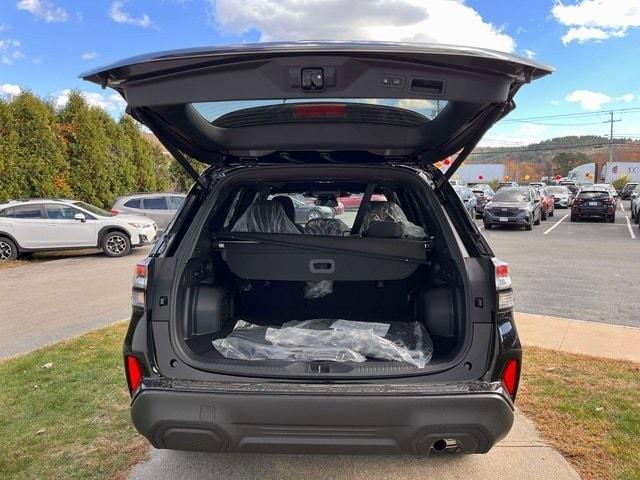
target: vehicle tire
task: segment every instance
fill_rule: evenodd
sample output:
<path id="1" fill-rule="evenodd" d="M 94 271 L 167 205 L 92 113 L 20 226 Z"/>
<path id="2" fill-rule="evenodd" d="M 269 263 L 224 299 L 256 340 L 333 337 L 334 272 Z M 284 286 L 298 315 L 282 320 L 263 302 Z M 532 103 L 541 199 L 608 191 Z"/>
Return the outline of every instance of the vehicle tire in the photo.
<path id="1" fill-rule="evenodd" d="M 615 223 L 616 218 L 615 215 L 613 215 L 609 217 L 608 216 L 607 221 L 610 223 Z"/>
<path id="2" fill-rule="evenodd" d="M 542 210 L 540 210 L 539 215 L 537 220 L 534 220 L 534 224 L 536 225 L 540 225 L 542 218 Z"/>
<path id="3" fill-rule="evenodd" d="M 308 221 L 316 219 L 323 217 L 322 216 L 320 212 L 316 210 L 311 210 L 307 215 L 307 216 L 306 220 Z"/>
<path id="4" fill-rule="evenodd" d="M 532 218 L 525 226 L 525 230 L 527 231 L 531 231 L 533 228 L 534 222 Z"/>
<path id="5" fill-rule="evenodd" d="M 484 226 L 485 230 L 491 230 L 493 227 L 493 225 L 489 223 L 484 223 Z"/>
<path id="6" fill-rule="evenodd" d="M 121 257 L 127 255 L 131 250 L 131 243 L 129 238 L 123 231 L 113 231 L 108 233 L 103 237 L 101 245 L 106 256 L 113 257 Z"/>
<path id="7" fill-rule="evenodd" d="M 18 258 L 18 250 L 16 245 L 11 239 L 4 237 L 0 237 L 0 263 L 9 261 L 14 260 Z"/>

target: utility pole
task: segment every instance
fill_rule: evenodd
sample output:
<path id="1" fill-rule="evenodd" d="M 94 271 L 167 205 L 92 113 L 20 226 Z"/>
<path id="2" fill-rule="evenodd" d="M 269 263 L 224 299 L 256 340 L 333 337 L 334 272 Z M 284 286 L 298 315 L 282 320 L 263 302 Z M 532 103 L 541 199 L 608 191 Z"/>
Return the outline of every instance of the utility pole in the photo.
<path id="1" fill-rule="evenodd" d="M 609 112 L 610 120 L 601 123 L 610 123 L 610 131 L 609 154 L 609 163 L 613 163 L 613 123 L 622 121 L 619 119 L 615 119 L 615 121 L 613 117 L 615 112 L 611 109 Z M 598 166 L 596 162 L 595 167 L 595 183 L 599 182 L 599 177 Z"/>

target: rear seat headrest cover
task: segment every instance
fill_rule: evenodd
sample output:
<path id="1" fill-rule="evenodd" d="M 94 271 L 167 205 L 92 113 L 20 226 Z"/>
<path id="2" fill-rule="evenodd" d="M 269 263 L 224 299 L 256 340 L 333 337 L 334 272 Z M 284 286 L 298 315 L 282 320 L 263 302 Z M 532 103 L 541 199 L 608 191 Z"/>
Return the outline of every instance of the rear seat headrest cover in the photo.
<path id="1" fill-rule="evenodd" d="M 367 211 L 364 216 L 360 230 L 361 233 L 367 231 L 373 222 L 394 222 L 400 225 L 402 229 L 402 236 L 410 238 L 425 238 L 426 234 L 423 228 L 409 221 L 402 209 L 394 202 L 388 201 L 380 202 L 376 201 L 368 204 Z"/>
<path id="2" fill-rule="evenodd" d="M 362 237 L 387 238 L 403 238 L 403 230 L 402 226 L 394 221 L 372 221 L 368 228 L 362 232 Z"/>
<path id="3" fill-rule="evenodd" d="M 284 211 L 287 216 L 291 221 L 295 222 L 295 207 L 292 199 L 285 195 L 279 195 L 272 198 L 273 201 L 279 203 L 283 207 Z"/>
<path id="4" fill-rule="evenodd" d="M 233 232 L 272 233 L 278 233 L 299 234 L 301 233 L 294 223 L 286 214 L 281 204 L 272 200 L 261 200 L 252 204 L 243 214 L 238 220 L 232 229 Z"/>

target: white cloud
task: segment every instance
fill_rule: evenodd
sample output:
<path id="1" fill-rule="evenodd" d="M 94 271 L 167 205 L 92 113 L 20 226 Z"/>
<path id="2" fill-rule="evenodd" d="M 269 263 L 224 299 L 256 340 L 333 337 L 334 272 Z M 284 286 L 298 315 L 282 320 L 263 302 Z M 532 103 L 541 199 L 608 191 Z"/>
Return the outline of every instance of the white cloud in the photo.
<path id="1" fill-rule="evenodd" d="M 21 93 L 21 89 L 19 85 L 4 83 L 6 84 L 0 84 L 0 94 L 6 96 L 16 96 L 20 94 Z"/>
<path id="2" fill-rule="evenodd" d="M 80 93 L 89 106 L 102 108 L 104 110 L 110 113 L 118 113 L 123 111 L 126 105 L 126 103 L 120 95 L 116 94 L 104 95 L 100 93 L 83 91 Z M 64 89 L 55 99 L 55 108 L 64 108 L 68 102 L 71 91 L 70 89 Z"/>
<path id="3" fill-rule="evenodd" d="M 515 41 L 500 28 L 484 20 L 477 11 L 460 0 L 378 0 L 374 2 L 367 0 L 208 0 L 210 4 L 210 16 L 212 21 L 221 31 L 236 34 L 243 34 L 253 30 L 260 31 L 260 41 L 329 39 L 336 40 L 374 40 L 428 42 L 482 47 L 511 52 L 515 50 Z"/>
<path id="4" fill-rule="evenodd" d="M 48 0 L 19 0 L 16 4 L 17 10 L 25 10 L 40 18 L 44 19 L 46 23 L 53 22 L 66 22 L 68 19 L 68 13 L 62 7 L 58 7 Z"/>
<path id="5" fill-rule="evenodd" d="M 591 40 L 599 42 L 607 39 L 611 37 L 620 37 L 625 35 L 624 30 L 606 31 L 600 28 L 592 27 L 571 27 L 561 39 L 562 42 L 565 46 L 573 41 L 576 41 L 581 44 Z"/>
<path id="6" fill-rule="evenodd" d="M 555 100 L 551 100 L 550 103 L 555 106 L 557 106 L 561 103 L 559 102 L 561 101 L 553 99 Z"/>
<path id="7" fill-rule="evenodd" d="M 24 57 L 20 49 L 21 43 L 20 41 L 13 39 L 0 39 L 0 63 L 7 64 L 13 64 L 15 60 L 17 60 Z"/>
<path id="8" fill-rule="evenodd" d="M 0 32 L 8 30 L 11 27 L 7 24 L 2 23 L 1 25 L 0 23 Z"/>
<path id="9" fill-rule="evenodd" d="M 597 110 L 607 103 L 611 102 L 612 98 L 609 96 L 603 93 L 586 90 L 574 90 L 565 97 L 565 101 L 573 103 L 579 103 L 584 110 Z"/>
<path id="10" fill-rule="evenodd" d="M 536 56 L 536 52 L 532 50 L 528 49 L 523 49 L 521 52 L 523 55 L 530 59 L 532 59 Z"/>
<path id="11" fill-rule="evenodd" d="M 116 1 L 112 3 L 110 8 L 109 15 L 116 23 L 124 23 L 138 26 L 143 27 L 149 27 L 152 23 L 149 16 L 146 13 L 139 17 L 135 17 L 128 13 L 123 10 L 124 5 L 122 1 Z"/>
<path id="12" fill-rule="evenodd" d="M 574 41 L 581 43 L 591 40 L 600 41 L 613 37 L 622 37 L 626 35 L 628 29 L 640 27 L 640 6 L 637 0 L 579 0 L 576 4 L 565 5 L 561 0 L 557 0 L 551 11 L 552 16 L 560 23 L 570 28 L 562 38 L 562 42 L 566 45 Z"/>
<path id="13" fill-rule="evenodd" d="M 479 145 L 485 147 L 491 147 L 510 146 L 514 147 L 527 145 L 540 142 L 548 135 L 545 135 L 546 127 L 542 125 L 527 123 L 525 123 L 509 133 L 489 135 L 481 140 Z"/>
<path id="14" fill-rule="evenodd" d="M 91 60 L 96 58 L 100 55 L 96 52 L 92 51 L 90 52 L 86 52 L 81 54 L 81 56 L 80 56 L 82 60 Z"/>
<path id="15" fill-rule="evenodd" d="M 626 93 L 628 94 L 625 94 L 615 98 L 616 101 L 621 101 L 627 103 L 632 102 L 636 98 L 634 94 L 630 93 Z"/>

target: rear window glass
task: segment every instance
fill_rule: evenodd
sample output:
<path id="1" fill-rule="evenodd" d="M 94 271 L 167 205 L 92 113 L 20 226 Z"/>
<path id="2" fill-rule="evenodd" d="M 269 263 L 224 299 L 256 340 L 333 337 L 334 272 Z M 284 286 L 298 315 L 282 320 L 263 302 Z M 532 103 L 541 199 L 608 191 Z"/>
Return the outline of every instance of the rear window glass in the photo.
<path id="1" fill-rule="evenodd" d="M 493 201 L 498 202 L 528 202 L 531 200 L 530 195 L 528 191 L 512 189 L 502 189 L 493 197 Z"/>
<path id="2" fill-rule="evenodd" d="M 609 198 L 609 193 L 604 191 L 585 191 L 587 192 L 583 192 L 579 193 L 579 197 L 583 199 Z"/>
<path id="3" fill-rule="evenodd" d="M 277 105 L 285 103 L 310 103 L 314 102 L 337 103 L 359 103 L 390 106 L 410 110 L 418 113 L 432 120 L 448 103 L 444 100 L 412 99 L 378 99 L 374 98 L 310 99 L 301 98 L 303 99 L 288 99 L 228 101 L 196 103 L 192 105 L 207 121 L 212 122 L 224 115 L 236 111 L 255 107 Z"/>
<path id="4" fill-rule="evenodd" d="M 165 197 L 154 197 L 150 198 L 145 198 L 143 201 L 144 209 L 159 210 L 167 209 L 167 203 Z"/>
<path id="5" fill-rule="evenodd" d="M 553 194 L 564 194 L 568 193 L 568 189 L 567 189 L 563 187 L 548 187 L 547 190 L 548 193 Z"/>
<path id="6" fill-rule="evenodd" d="M 34 205 L 26 205 L 18 206 L 14 207 L 14 218 L 33 219 L 38 219 L 42 218 L 41 207 L 39 203 Z"/>
<path id="7" fill-rule="evenodd" d="M 140 207 L 140 203 L 141 203 L 140 199 L 131 199 L 124 203 L 125 208 L 126 207 L 139 209 Z"/>

